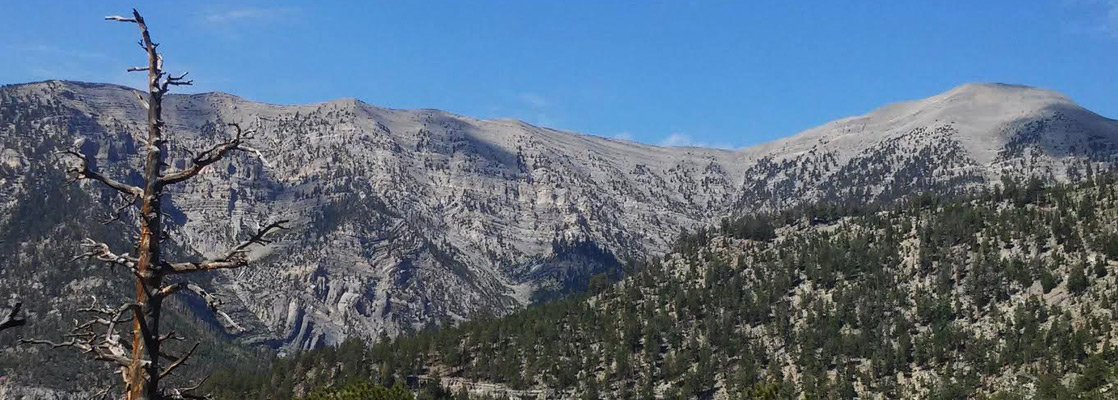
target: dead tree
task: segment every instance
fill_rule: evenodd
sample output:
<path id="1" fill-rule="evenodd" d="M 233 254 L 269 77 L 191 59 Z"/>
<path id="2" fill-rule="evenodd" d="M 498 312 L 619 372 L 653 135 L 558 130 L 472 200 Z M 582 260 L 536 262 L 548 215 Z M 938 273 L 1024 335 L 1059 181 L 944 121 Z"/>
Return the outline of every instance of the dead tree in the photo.
<path id="1" fill-rule="evenodd" d="M 134 300 L 114 308 L 94 305 L 81 310 L 95 316 L 64 335 L 64 341 L 28 340 L 24 342 L 77 349 L 97 360 L 111 363 L 119 371 L 125 399 L 202 398 L 190 391 L 198 386 L 180 389 L 162 389 L 160 382 L 181 367 L 194 353 L 197 344 L 184 354 L 170 355 L 162 347 L 166 341 L 180 339 L 173 332 L 161 333 L 160 320 L 163 300 L 179 292 L 192 293 L 205 301 L 209 308 L 230 322 L 229 316 L 219 310 L 220 299 L 185 279 L 187 274 L 243 267 L 249 263 L 248 251 L 252 246 L 268 244 L 267 235 L 284 228 L 285 220 L 268 224 L 243 242 L 212 258 L 193 262 L 172 262 L 164 259 L 161 246 L 165 238 L 161 202 L 169 186 L 189 180 L 208 166 L 235 152 L 258 152 L 244 144 L 254 134 L 235 124 L 228 125 L 234 131 L 232 138 L 192 155 L 191 164 L 182 170 L 165 171 L 166 140 L 163 135 L 162 99 L 172 86 L 191 85 L 185 73 L 178 76 L 169 75 L 164 70 L 162 54 L 157 50 L 159 44 L 153 41 L 144 20 L 135 9 L 131 17 L 109 16 L 106 20 L 135 24 L 139 29 L 141 39 L 138 43 L 147 54 L 147 64 L 127 71 L 147 73 L 147 96 L 136 96 L 147 111 L 146 153 L 142 186 L 135 186 L 111 178 L 96 170 L 82 153 L 72 150 L 61 152 L 71 159 L 68 172 L 74 180 L 92 180 L 118 192 L 127 201 L 123 209 L 138 207 L 139 211 L 135 219 L 140 231 L 133 254 L 113 252 L 107 244 L 88 239 L 80 243 L 84 253 L 75 258 L 94 260 L 123 267 L 136 279 Z"/>

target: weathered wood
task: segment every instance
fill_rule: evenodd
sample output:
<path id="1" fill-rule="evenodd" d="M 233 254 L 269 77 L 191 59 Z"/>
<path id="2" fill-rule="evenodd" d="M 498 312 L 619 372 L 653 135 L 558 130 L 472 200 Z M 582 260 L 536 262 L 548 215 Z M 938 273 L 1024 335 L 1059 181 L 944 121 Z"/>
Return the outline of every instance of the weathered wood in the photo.
<path id="1" fill-rule="evenodd" d="M 162 287 L 162 276 L 152 268 L 160 263 L 162 222 L 161 201 L 161 185 L 157 184 L 162 169 L 165 144 L 162 137 L 162 100 L 163 94 L 160 87 L 162 60 L 152 39 L 145 21 L 138 11 L 133 10 L 134 20 L 139 29 L 148 59 L 147 139 L 145 168 L 143 174 L 145 183 L 141 198 L 140 219 L 140 237 L 137 246 L 136 279 L 136 302 L 140 304 L 139 317 L 133 320 L 132 363 L 129 367 L 128 389 L 127 398 L 131 400 L 155 399 L 159 397 L 159 345 L 158 337 L 162 298 L 149 296 L 148 288 Z"/>
<path id="2" fill-rule="evenodd" d="M 147 65 L 127 69 L 132 72 L 147 72 L 147 96 L 136 95 L 147 112 L 145 154 L 142 187 L 132 186 L 110 178 L 91 168 L 90 163 L 82 153 L 71 149 L 61 153 L 78 158 L 78 164 L 67 169 L 76 180 L 95 180 L 121 193 L 127 203 L 116 210 L 117 218 L 125 209 L 139 205 L 138 222 L 140 232 L 134 251 L 136 255 L 114 253 L 106 244 L 87 239 L 81 243 L 84 253 L 74 258 L 93 260 L 126 267 L 135 279 L 135 300 L 116 309 L 91 307 L 81 310 L 96 315 L 92 319 L 75 327 L 62 342 L 34 339 L 23 340 L 24 343 L 72 348 L 117 366 L 122 378 L 126 400 L 202 398 L 190 392 L 199 386 L 175 389 L 162 389 L 159 382 L 170 375 L 193 355 L 198 345 L 178 357 L 172 357 L 161 349 L 161 344 L 170 339 L 180 339 L 172 333 L 160 334 L 160 321 L 163 300 L 184 290 L 202 298 L 213 312 L 237 329 L 241 329 L 229 315 L 219 309 L 221 302 L 218 297 L 189 282 L 164 283 L 169 275 L 242 267 L 249 264 L 248 247 L 270 243 L 265 236 L 285 228 L 285 221 L 268 224 L 250 238 L 217 257 L 197 262 L 170 263 L 163 260 L 161 245 L 164 238 L 162 200 L 165 186 L 188 180 L 234 151 L 246 151 L 260 155 L 259 150 L 244 146 L 244 141 L 252 138 L 252 132 L 242 130 L 238 124 L 228 124 L 237 130 L 232 139 L 219 143 L 193 157 L 191 165 L 185 169 L 164 174 L 166 142 L 163 136 L 162 101 L 170 86 L 191 85 L 192 81 L 185 79 L 187 73 L 172 77 L 163 70 L 163 59 L 143 17 L 134 9 L 131 17 L 107 16 L 106 20 L 137 24 L 141 36 L 140 45 L 147 55 Z M 23 320 L 15 317 L 19 310 L 18 304 L 6 319 L 0 321 L 0 327 L 22 324 Z M 130 341 L 117 332 L 118 326 L 131 322 Z M 160 365 L 163 359 L 171 361 L 165 368 Z"/>

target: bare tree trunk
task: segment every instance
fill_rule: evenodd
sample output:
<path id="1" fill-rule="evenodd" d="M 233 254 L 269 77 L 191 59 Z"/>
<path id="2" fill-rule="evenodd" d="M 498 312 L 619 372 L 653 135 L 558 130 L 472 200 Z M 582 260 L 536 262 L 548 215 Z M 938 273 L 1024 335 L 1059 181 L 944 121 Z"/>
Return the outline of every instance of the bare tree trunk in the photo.
<path id="1" fill-rule="evenodd" d="M 132 360 L 129 370 L 131 382 L 128 400 L 154 399 L 158 397 L 159 349 L 159 325 L 162 299 L 149 296 L 149 288 L 160 288 L 162 284 L 162 273 L 152 266 L 158 266 L 161 260 L 160 245 L 162 211 L 160 202 L 162 191 L 159 183 L 163 162 L 164 143 L 162 136 L 161 102 L 163 94 L 159 85 L 162 72 L 162 61 L 150 36 L 145 22 L 140 14 L 134 10 L 133 15 L 142 35 L 142 44 L 148 54 L 148 87 L 147 150 L 144 178 L 145 184 L 141 201 L 140 222 L 140 236 L 137 251 L 136 301 L 139 306 L 139 315 L 133 321 Z"/>
<path id="2" fill-rule="evenodd" d="M 133 10 L 132 17 L 110 16 L 105 19 L 138 24 L 142 39 L 139 44 L 145 51 L 148 61 L 146 67 L 132 67 L 128 71 L 146 71 L 148 76 L 146 99 L 138 95 L 142 104 L 147 110 L 147 137 L 143 187 L 136 187 L 109 178 L 90 167 L 90 162 L 81 153 L 71 150 L 61 152 L 79 158 L 80 164 L 67 170 L 78 180 L 87 179 L 98 181 L 132 200 L 120 210 L 139 205 L 138 222 L 140 233 L 134 256 L 114 254 L 106 244 L 87 239 L 81 243 L 86 252 L 75 259 L 87 258 L 127 267 L 135 279 L 135 300 L 115 309 L 92 307 L 82 310 L 98 315 L 94 319 L 78 326 L 68 335 L 68 341 L 58 343 L 45 340 L 23 340 L 28 343 L 74 348 L 91 355 L 94 359 L 114 364 L 121 372 L 126 400 L 141 400 L 202 398 L 189 393 L 199 386 L 164 391 L 159 382 L 181 366 L 196 350 L 197 344 L 187 352 L 175 358 L 161 349 L 161 343 L 176 336 L 160 333 L 161 306 L 164 299 L 183 290 L 201 297 L 214 312 L 236 327 L 231 318 L 219 309 L 220 300 L 200 287 L 182 279 L 176 282 L 164 282 L 168 276 L 221 269 L 238 268 L 248 265 L 249 259 L 247 253 L 250 246 L 267 244 L 266 236 L 274 230 L 285 229 L 284 220 L 266 225 L 248 239 L 216 257 L 196 262 L 169 263 L 162 258 L 161 244 L 164 239 L 161 203 L 165 187 L 195 177 L 207 166 L 222 160 L 229 152 L 240 151 L 261 154 L 258 150 L 249 147 L 243 142 L 252 138 L 252 131 L 243 131 L 238 124 L 228 124 L 237 130 L 235 137 L 199 153 L 192 158 L 192 165 L 182 170 L 167 172 L 163 171 L 166 148 L 163 136 L 162 101 L 170 86 L 190 85 L 185 73 L 177 77 L 167 75 L 163 70 L 163 59 L 149 33 L 147 25 L 138 11 Z M 126 343 L 116 329 L 131 321 L 131 341 Z M 161 357 L 174 360 L 161 369 Z M 100 393 L 109 394 L 109 388 Z"/>

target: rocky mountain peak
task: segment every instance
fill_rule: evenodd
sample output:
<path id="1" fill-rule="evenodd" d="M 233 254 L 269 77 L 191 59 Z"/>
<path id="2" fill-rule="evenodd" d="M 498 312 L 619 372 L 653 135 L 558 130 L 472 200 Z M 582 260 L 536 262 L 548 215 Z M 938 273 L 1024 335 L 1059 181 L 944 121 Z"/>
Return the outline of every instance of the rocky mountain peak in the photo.
<path id="1" fill-rule="evenodd" d="M 531 303 L 583 288 L 592 274 L 617 274 L 625 257 L 663 254 L 679 232 L 718 223 L 724 216 L 763 209 L 779 209 L 811 201 L 887 201 L 927 190 L 947 194 L 988 186 L 1005 175 L 1071 180 L 1112 164 L 1118 148 L 1118 124 L 1082 109 L 1055 92 L 1011 85 L 968 84 L 931 98 L 901 103 L 813 128 L 791 137 L 739 151 L 653 146 L 543 128 L 513 120 L 482 120 L 434 110 L 401 110 L 375 107 L 350 98 L 308 105 L 268 105 L 221 93 L 168 96 L 165 106 L 172 164 L 185 162 L 186 149 L 203 148 L 224 132 L 223 123 L 239 122 L 260 132 L 251 144 L 262 152 L 263 160 L 247 156 L 211 167 L 202 178 L 174 191 L 171 226 L 178 245 L 199 255 L 221 250 L 260 221 L 284 217 L 296 221 L 294 229 L 265 254 L 258 268 L 220 276 L 212 283 L 216 291 L 230 293 L 250 329 L 243 337 L 289 347 L 315 347 L 353 336 L 369 338 L 417 329 L 430 322 L 468 318 L 479 313 L 507 313 Z M 50 153 L 83 138 L 83 145 L 109 173 L 126 178 L 137 160 L 144 118 L 133 89 L 113 85 L 52 81 L 0 88 L 0 173 L 0 229 L 13 231 L 31 209 L 19 205 L 45 202 L 41 188 L 64 180 Z M 27 239 L 26 249 L 58 239 L 45 236 Z M 20 254 L 6 254 L 1 260 L 19 260 Z"/>

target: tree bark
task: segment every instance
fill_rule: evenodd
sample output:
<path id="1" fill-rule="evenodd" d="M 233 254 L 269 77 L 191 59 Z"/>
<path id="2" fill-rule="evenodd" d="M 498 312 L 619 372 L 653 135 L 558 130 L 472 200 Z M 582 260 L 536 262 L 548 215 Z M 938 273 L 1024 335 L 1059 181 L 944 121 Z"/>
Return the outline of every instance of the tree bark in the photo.
<path id="1" fill-rule="evenodd" d="M 148 86 L 147 151 L 144 175 L 145 184 L 141 201 L 140 224 L 140 236 L 136 251 L 138 255 L 136 283 L 136 297 L 139 308 L 133 322 L 132 363 L 129 367 L 130 381 L 128 400 L 147 400 L 159 398 L 159 326 L 162 298 L 150 296 L 150 291 L 162 287 L 162 275 L 159 269 L 161 262 L 161 203 L 162 188 L 159 182 L 163 166 L 164 143 L 162 137 L 161 102 L 163 94 L 160 85 L 162 74 L 162 61 L 152 40 L 142 16 L 134 9 L 133 14 L 142 36 L 142 42 L 148 55 Z"/>

